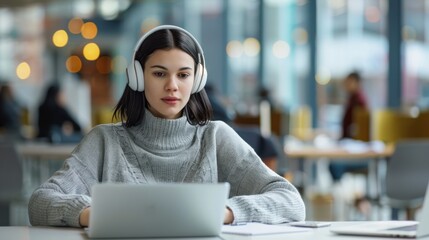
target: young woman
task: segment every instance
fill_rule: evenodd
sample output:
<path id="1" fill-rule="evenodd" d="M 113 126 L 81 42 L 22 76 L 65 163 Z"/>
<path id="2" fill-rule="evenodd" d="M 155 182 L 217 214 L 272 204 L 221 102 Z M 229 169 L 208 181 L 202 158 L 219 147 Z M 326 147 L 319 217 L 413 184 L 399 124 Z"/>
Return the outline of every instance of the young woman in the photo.
<path id="1" fill-rule="evenodd" d="M 140 184 L 162 182 L 199 182 L 204 183 L 229 182 L 231 186 L 230 196 L 225 211 L 224 223 L 241 222 L 252 222 L 275 223 L 304 220 L 305 210 L 303 202 L 295 187 L 265 166 L 251 147 L 247 144 L 225 123 L 218 121 L 210 121 L 211 109 L 206 93 L 203 89 L 207 77 L 203 52 L 200 46 L 193 36 L 185 30 L 174 26 L 165 25 L 155 28 L 143 36 L 138 43 L 131 63 L 127 70 L 128 84 L 115 110 L 115 115 L 124 119 L 122 123 L 97 126 L 84 138 L 65 162 L 63 167 L 33 193 L 29 203 L 30 224 L 37 225 L 71 226 L 78 227 L 87 226 L 91 207 L 91 186 L 100 182 L 120 182 L 134 184 Z"/>

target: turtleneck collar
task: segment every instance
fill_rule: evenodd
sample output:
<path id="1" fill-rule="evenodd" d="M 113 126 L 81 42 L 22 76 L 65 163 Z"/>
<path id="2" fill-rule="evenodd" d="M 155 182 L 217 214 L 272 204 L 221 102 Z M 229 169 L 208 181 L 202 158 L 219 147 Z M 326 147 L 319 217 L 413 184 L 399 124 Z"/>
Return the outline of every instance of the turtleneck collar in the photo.
<path id="1" fill-rule="evenodd" d="M 183 150 L 190 146 L 194 138 L 196 127 L 188 123 L 186 115 L 182 115 L 182 117 L 175 119 L 167 119 L 155 117 L 149 110 L 145 109 L 145 114 L 141 123 L 137 126 L 131 128 L 130 131 L 136 141 L 136 144 L 143 148 L 150 150 L 151 152 L 164 151 L 172 151 Z"/>

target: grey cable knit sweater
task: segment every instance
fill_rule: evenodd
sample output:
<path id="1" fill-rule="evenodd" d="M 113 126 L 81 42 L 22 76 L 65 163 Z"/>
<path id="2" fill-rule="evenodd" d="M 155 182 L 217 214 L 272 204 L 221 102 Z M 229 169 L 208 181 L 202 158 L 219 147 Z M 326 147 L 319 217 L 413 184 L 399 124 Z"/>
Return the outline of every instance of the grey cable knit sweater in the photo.
<path id="1" fill-rule="evenodd" d="M 204 183 L 229 182 L 231 186 L 230 197 L 227 204 L 234 214 L 234 222 L 252 222 L 275 223 L 304 220 L 305 208 L 302 199 L 294 186 L 265 166 L 253 149 L 238 136 L 229 126 L 222 122 L 214 121 L 204 126 L 194 126 L 189 124 L 185 116 L 174 120 L 156 118 L 147 110 L 143 122 L 138 126 L 126 128 L 119 124 L 99 125 L 87 134 L 65 162 L 62 168 L 43 184 L 32 194 L 29 204 L 29 217 L 32 225 L 70 226 L 79 227 L 79 214 L 85 208 L 91 205 L 91 186 L 100 182 L 123 182 L 137 184 L 160 182 L 199 182 Z"/>

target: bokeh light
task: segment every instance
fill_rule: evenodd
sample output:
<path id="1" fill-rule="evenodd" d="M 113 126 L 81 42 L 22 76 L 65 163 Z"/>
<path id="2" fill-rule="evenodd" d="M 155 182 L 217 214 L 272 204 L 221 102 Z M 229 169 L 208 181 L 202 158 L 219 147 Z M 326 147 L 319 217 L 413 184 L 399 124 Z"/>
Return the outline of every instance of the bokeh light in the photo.
<path id="1" fill-rule="evenodd" d="M 69 21 L 68 26 L 69 31 L 74 34 L 79 34 L 81 33 L 81 29 L 84 23 L 82 19 L 77 17 L 75 18 L 73 18 Z"/>
<path id="2" fill-rule="evenodd" d="M 66 67 L 68 71 L 72 73 L 76 73 L 80 71 L 82 68 L 82 63 L 79 57 L 74 55 L 73 55 L 69 57 L 66 62 Z"/>
<path id="3" fill-rule="evenodd" d="M 237 58 L 241 56 L 243 52 L 243 47 L 240 41 L 233 40 L 228 43 L 226 49 L 227 55 L 232 58 Z"/>
<path id="4" fill-rule="evenodd" d="M 290 55 L 290 47 L 288 43 L 284 41 L 280 40 L 278 41 L 276 41 L 273 45 L 272 51 L 274 56 L 281 59 L 286 58 Z"/>
<path id="5" fill-rule="evenodd" d="M 57 47 L 64 47 L 68 42 L 68 35 L 66 31 L 64 30 L 58 30 L 53 34 L 52 38 L 53 44 Z"/>
<path id="6" fill-rule="evenodd" d="M 28 79 L 31 73 L 31 69 L 29 64 L 26 62 L 22 62 L 17 66 L 16 70 L 16 74 L 19 79 L 23 80 Z"/>
<path id="7" fill-rule="evenodd" d="M 85 45 L 83 49 L 83 54 L 86 60 L 93 61 L 97 59 L 100 55 L 100 50 L 97 44 L 95 43 L 89 43 Z"/>
<path id="8" fill-rule="evenodd" d="M 244 53 L 248 56 L 253 57 L 258 55 L 260 51 L 260 45 L 259 41 L 255 38 L 248 38 L 244 41 L 243 45 L 244 49 Z"/>
<path id="9" fill-rule="evenodd" d="M 81 30 L 82 37 L 86 39 L 93 39 L 97 36 L 98 30 L 98 29 L 95 23 L 91 22 L 87 22 L 83 24 Z"/>
<path id="10" fill-rule="evenodd" d="M 107 20 L 112 20 L 118 17 L 120 10 L 120 1 L 118 0 L 100 0 L 99 3 L 99 11 L 103 18 Z"/>
<path id="11" fill-rule="evenodd" d="M 329 69 L 325 68 L 320 68 L 316 76 L 316 82 L 321 85 L 327 85 L 331 80 L 331 73 Z"/>

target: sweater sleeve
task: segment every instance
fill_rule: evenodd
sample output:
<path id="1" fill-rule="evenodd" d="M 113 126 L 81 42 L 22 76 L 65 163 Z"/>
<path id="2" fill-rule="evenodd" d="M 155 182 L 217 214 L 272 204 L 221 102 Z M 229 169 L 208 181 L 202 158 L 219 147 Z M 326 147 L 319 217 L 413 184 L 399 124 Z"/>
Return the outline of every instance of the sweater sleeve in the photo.
<path id="1" fill-rule="evenodd" d="M 295 221 L 301 221 L 305 219 L 305 207 L 302 199 L 299 193 L 295 187 L 285 179 L 274 172 L 266 166 L 251 147 L 243 140 L 228 126 L 223 126 L 217 133 L 217 150 L 219 170 L 219 181 L 224 181 L 229 182 L 231 186 L 230 197 L 227 203 L 227 207 L 231 209 L 234 215 L 234 222 L 258 222 L 272 224 Z"/>
<path id="2" fill-rule="evenodd" d="M 61 169 L 57 172 L 38 188 L 33 193 L 29 201 L 28 207 L 30 223 L 35 226 L 64 226 L 81 227 L 79 223 L 80 212 L 91 204 L 90 189 L 92 185 L 98 182 L 98 168 L 102 143 L 98 134 L 94 131 L 87 135 L 64 163 Z M 82 156 L 82 153 L 92 153 L 82 160 L 77 156 Z"/>

